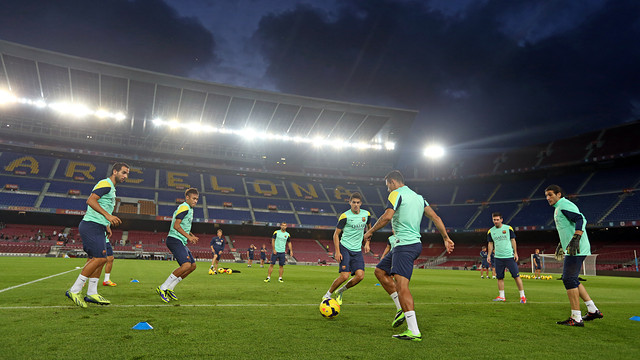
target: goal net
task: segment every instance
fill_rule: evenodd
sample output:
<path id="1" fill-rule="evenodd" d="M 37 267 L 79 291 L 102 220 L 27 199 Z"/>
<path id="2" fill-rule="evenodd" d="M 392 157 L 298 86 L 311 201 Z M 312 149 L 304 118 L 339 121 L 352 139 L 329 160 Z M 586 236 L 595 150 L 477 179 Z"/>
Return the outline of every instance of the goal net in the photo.
<path id="1" fill-rule="evenodd" d="M 564 259 L 560 260 L 556 260 L 554 254 L 539 254 L 541 259 L 542 273 L 556 273 L 561 274 L 562 272 Z M 595 276 L 596 274 L 596 258 L 598 254 L 587 255 L 583 263 L 581 274 Z M 531 270 L 534 274 L 535 268 L 533 258 L 533 254 L 531 254 Z"/>

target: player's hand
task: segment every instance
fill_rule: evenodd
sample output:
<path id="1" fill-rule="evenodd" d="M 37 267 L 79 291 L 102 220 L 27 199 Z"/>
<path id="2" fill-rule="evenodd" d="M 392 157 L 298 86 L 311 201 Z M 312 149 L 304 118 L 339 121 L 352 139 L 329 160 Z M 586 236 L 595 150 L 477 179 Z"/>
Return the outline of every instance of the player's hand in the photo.
<path id="1" fill-rule="evenodd" d="M 106 219 L 110 222 L 111 226 L 117 226 L 121 224 L 123 222 L 117 217 L 112 215 L 108 215 L 107 214 Z"/>
<path id="2" fill-rule="evenodd" d="M 274 248 L 273 253 L 273 255 L 276 255 L 277 254 Z"/>
<path id="3" fill-rule="evenodd" d="M 487 257 L 487 262 L 490 266 L 491 265 L 491 261 L 490 257 Z"/>
<path id="4" fill-rule="evenodd" d="M 514 255 L 514 260 L 517 262 L 519 258 L 517 252 L 515 252 Z"/>
<path id="5" fill-rule="evenodd" d="M 194 244 L 198 242 L 199 238 L 193 235 L 189 235 L 188 238 L 189 241 Z"/>
<path id="6" fill-rule="evenodd" d="M 557 245 L 557 247 L 554 255 L 555 259 L 559 261 L 562 260 L 564 254 L 564 250 L 563 250 L 561 242 Z"/>
<path id="7" fill-rule="evenodd" d="M 342 256 L 340 252 L 336 252 L 334 256 L 334 259 L 339 263 L 341 262 L 343 257 Z"/>
<path id="8" fill-rule="evenodd" d="M 106 226 L 106 234 L 108 239 L 111 239 L 112 235 L 112 231 L 109 225 L 107 228 Z"/>
<path id="9" fill-rule="evenodd" d="M 370 241 L 372 237 L 373 234 L 370 230 L 368 231 L 364 234 L 364 241 Z"/>
<path id="10" fill-rule="evenodd" d="M 567 247 L 567 253 L 571 256 L 576 256 L 579 251 L 581 235 L 576 233 L 573 236 Z"/>
<path id="11" fill-rule="evenodd" d="M 452 253 L 454 249 L 454 242 L 449 238 L 448 238 L 444 240 L 444 244 L 448 254 Z"/>
<path id="12" fill-rule="evenodd" d="M 369 253 L 370 251 L 370 244 L 368 240 L 366 243 L 365 241 L 364 249 L 364 253 Z"/>

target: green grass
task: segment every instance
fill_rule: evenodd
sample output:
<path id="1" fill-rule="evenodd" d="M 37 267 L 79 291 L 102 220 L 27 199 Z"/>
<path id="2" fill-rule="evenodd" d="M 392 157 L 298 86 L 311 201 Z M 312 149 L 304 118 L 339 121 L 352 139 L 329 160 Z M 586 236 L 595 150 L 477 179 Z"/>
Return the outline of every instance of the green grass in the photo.
<path id="1" fill-rule="evenodd" d="M 364 280 L 346 293 L 340 315 L 332 320 L 322 319 L 317 308 L 321 298 L 337 274 L 336 267 L 285 266 L 284 283 L 277 283 L 277 267 L 271 283 L 263 283 L 267 270 L 256 265 L 249 269 L 243 264 L 223 265 L 242 270 L 240 274 L 207 276 L 208 263 L 201 262 L 195 272 L 175 288 L 180 301 L 164 305 L 154 290 L 176 266 L 176 262 L 131 260 L 116 260 L 111 279 L 119 284 L 115 288 L 100 287 L 99 292 L 114 304 L 102 307 L 91 305 L 86 309 L 77 308 L 63 295 L 77 277 L 78 270 L 27 285 L 0 292 L 0 318 L 1 358 L 131 358 L 310 359 L 485 359 L 554 358 L 570 355 L 575 358 L 602 359 L 637 359 L 640 352 L 640 322 L 628 320 L 631 316 L 640 315 L 640 278 L 589 277 L 585 285 L 606 318 L 586 323 L 584 328 L 561 327 L 554 323 L 569 316 L 568 302 L 561 280 L 523 280 L 529 303 L 519 305 L 517 289 L 513 281 L 506 279 L 506 304 L 489 301 L 498 294 L 495 280 L 481 280 L 477 271 L 415 270 L 411 283 L 419 325 L 423 335 L 422 343 L 393 340 L 391 335 L 404 330 L 406 325 L 392 330 L 390 323 L 395 313 L 393 303 L 368 268 Z M 25 258 L 0 257 L 0 290 L 73 269 L 84 264 L 83 259 Z M 155 329 L 148 331 L 130 330 L 139 321 L 149 322 Z M 135 278 L 141 283 L 130 283 Z"/>

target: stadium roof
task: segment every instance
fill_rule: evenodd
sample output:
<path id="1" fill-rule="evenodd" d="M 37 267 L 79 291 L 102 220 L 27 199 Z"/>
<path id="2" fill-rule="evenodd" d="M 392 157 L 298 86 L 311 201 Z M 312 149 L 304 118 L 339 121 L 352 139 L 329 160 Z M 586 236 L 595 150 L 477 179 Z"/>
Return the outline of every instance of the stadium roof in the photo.
<path id="1" fill-rule="evenodd" d="M 250 129 L 258 134 L 268 133 L 315 139 L 339 139 L 353 143 L 382 144 L 402 138 L 407 132 L 416 115 L 416 111 L 343 102 L 248 89 L 189 79 L 111 64 L 34 48 L 0 40 L 0 54 L 2 62 L 0 72 L 0 90 L 4 89 L 15 97 L 51 103 L 80 104 L 89 109 L 108 111 L 112 114 L 120 113 L 124 120 L 122 124 L 113 128 L 117 133 L 137 137 L 151 137 L 162 138 L 169 129 L 158 129 L 158 124 L 198 124 L 207 128 L 235 130 Z M 91 121 L 85 123 L 87 128 L 92 128 Z"/>

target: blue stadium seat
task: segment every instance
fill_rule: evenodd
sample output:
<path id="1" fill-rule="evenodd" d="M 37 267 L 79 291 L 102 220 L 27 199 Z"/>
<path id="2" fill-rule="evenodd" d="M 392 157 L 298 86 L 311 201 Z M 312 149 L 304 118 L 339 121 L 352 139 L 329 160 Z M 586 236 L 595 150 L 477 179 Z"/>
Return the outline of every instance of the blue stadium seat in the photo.
<path id="1" fill-rule="evenodd" d="M 289 214 L 285 213 L 270 212 L 266 212 L 254 211 L 254 216 L 255 214 L 256 221 L 263 222 L 270 222 L 275 223 L 286 222 L 292 224 L 297 224 L 297 222 L 294 215 L 290 213 Z"/>
<path id="2" fill-rule="evenodd" d="M 10 192 L 0 192 L 0 203 L 4 205 L 17 206 L 27 206 L 29 207 L 34 206 L 35 200 L 36 202 L 37 197 L 36 195 L 32 195 L 18 194 Z"/>
<path id="3" fill-rule="evenodd" d="M 40 206 L 40 207 L 45 208 L 63 209 L 76 210 L 87 210 L 86 198 L 71 198 L 65 197 L 45 196 Z"/>
<path id="4" fill-rule="evenodd" d="M 299 219 L 303 225 L 312 225 L 333 226 L 337 226 L 337 217 L 333 216 L 313 215 L 298 214 Z"/>
<path id="5" fill-rule="evenodd" d="M 4 189 L 6 184 L 14 184 L 19 186 L 19 190 L 34 191 L 41 191 L 46 181 L 44 179 L 30 178 L 25 177 L 21 176 L 10 176 L 0 175 L 0 188 Z"/>

